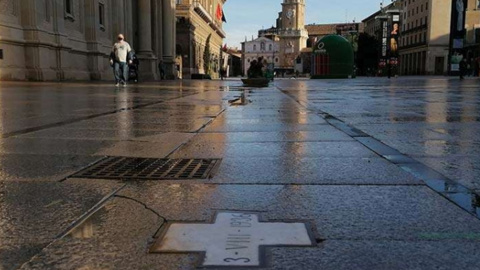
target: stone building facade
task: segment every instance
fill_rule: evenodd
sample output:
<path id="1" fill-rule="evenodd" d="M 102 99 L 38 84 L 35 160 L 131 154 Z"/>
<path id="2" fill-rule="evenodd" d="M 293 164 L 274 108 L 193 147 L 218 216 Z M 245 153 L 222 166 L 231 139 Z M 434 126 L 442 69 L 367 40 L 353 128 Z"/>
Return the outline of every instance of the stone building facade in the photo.
<path id="1" fill-rule="evenodd" d="M 377 18 L 383 16 L 393 10 L 399 10 L 401 17 L 401 23 L 399 43 L 400 66 L 399 71 L 401 75 L 446 75 L 448 71 L 450 43 L 452 0 L 396 0 L 396 1 L 370 16 L 363 21 L 365 32 L 373 36 L 378 37 L 378 33 L 381 29 L 380 22 Z M 466 21 L 465 26 L 466 30 L 465 47 L 466 56 L 474 58 L 480 56 L 480 50 L 477 48 L 480 43 L 480 1 L 476 0 L 467 0 L 468 4 L 466 8 Z"/>
<path id="2" fill-rule="evenodd" d="M 399 44 L 400 50 L 400 73 L 406 75 L 416 75 L 433 74 L 442 75 L 447 72 L 448 64 L 449 44 L 450 20 L 444 18 L 450 18 L 451 6 L 450 1 L 432 0 L 426 0 L 408 1 L 402 1 L 402 6 L 403 16 L 401 36 Z"/>
<path id="3" fill-rule="evenodd" d="M 466 45 L 465 43 L 467 61 L 471 61 L 473 57 L 474 58 L 480 58 L 480 0 L 468 0 L 468 4 L 466 12 L 466 22 L 465 26 L 466 30 Z"/>
<path id="4" fill-rule="evenodd" d="M 176 46 L 177 50 L 177 55 L 176 60 L 178 69 L 181 70 L 182 78 L 190 78 L 192 74 L 204 74 L 208 73 L 213 78 L 218 78 L 222 61 L 221 50 L 226 34 L 223 29 L 223 7 L 227 0 L 176 0 L 177 34 L 176 32 L 177 40 Z M 205 70 L 204 54 L 209 37 L 210 60 L 209 71 Z"/>
<path id="5" fill-rule="evenodd" d="M 242 42 L 242 58 L 243 66 L 242 64 L 243 74 L 246 75 L 252 61 L 256 60 L 260 57 L 267 61 L 268 64 L 273 66 L 276 69 L 280 68 L 280 64 L 279 45 L 278 41 L 273 40 L 265 37 L 260 37 L 250 41 Z"/>
<path id="6" fill-rule="evenodd" d="M 0 0 L 0 57 L 0 80 L 29 80 L 40 81 L 63 80 L 113 80 L 112 69 L 109 64 L 109 55 L 118 33 L 123 33 L 140 60 L 140 78 L 144 80 L 157 79 L 159 71 L 157 67 L 160 60 L 164 61 L 167 77 L 174 78 L 175 46 L 175 0 Z"/>
<path id="7" fill-rule="evenodd" d="M 307 42 L 307 47 L 311 47 L 324 37 L 328 35 L 340 35 L 346 37 L 348 40 L 348 37 L 354 34 L 363 33 L 364 31 L 364 23 L 359 23 L 353 22 L 351 23 L 347 23 L 325 24 L 310 24 L 305 26 L 308 33 L 309 38 Z"/>
<path id="8" fill-rule="evenodd" d="M 448 73 L 448 62 L 450 43 L 450 34 L 452 5 L 451 1 L 437 0 L 415 0 L 417 1 L 402 0 L 403 12 L 402 36 L 400 40 L 400 53 L 401 73 L 408 75 L 443 75 Z M 465 53 L 468 58 L 478 56 L 478 50 L 476 46 L 480 41 L 476 41 L 476 37 L 480 33 L 478 29 L 480 28 L 480 12 L 478 0 L 468 0 L 466 10 L 466 19 L 465 26 L 466 30 L 465 49 Z"/>
<path id="9" fill-rule="evenodd" d="M 278 31 L 279 41 L 280 61 L 279 68 L 286 70 L 292 69 L 292 72 L 295 68 L 296 60 L 300 53 L 307 45 L 308 33 L 305 27 L 305 0 L 284 0 L 282 7 L 282 11 L 280 15 L 280 20 L 281 24 Z"/>

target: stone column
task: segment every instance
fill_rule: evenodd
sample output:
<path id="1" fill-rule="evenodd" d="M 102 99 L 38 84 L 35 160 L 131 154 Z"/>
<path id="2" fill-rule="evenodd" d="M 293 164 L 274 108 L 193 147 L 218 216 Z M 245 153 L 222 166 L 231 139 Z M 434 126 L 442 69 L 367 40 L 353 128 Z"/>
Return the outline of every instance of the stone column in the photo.
<path id="1" fill-rule="evenodd" d="M 139 20 L 139 51 L 138 49 L 139 54 L 145 55 L 152 54 L 152 38 L 151 34 L 152 32 L 151 28 L 152 24 L 152 18 L 151 14 L 152 10 L 151 5 L 151 0 L 138 0 Z"/>
<path id="2" fill-rule="evenodd" d="M 138 29 L 139 47 L 137 51 L 137 55 L 140 61 L 139 75 L 141 80 L 151 80 L 155 79 L 155 58 L 153 54 L 152 47 L 152 17 L 151 15 L 153 11 L 152 9 L 151 0 L 138 0 Z"/>
<path id="3" fill-rule="evenodd" d="M 176 77 L 175 57 L 176 31 L 176 22 L 175 11 L 176 9 L 175 0 L 163 0 L 163 49 L 163 61 L 166 66 L 165 74 L 167 79 L 175 79 Z"/>
<path id="4" fill-rule="evenodd" d="M 86 1 L 84 6 L 85 10 L 85 37 L 87 44 L 87 56 L 88 68 L 90 75 L 90 80 L 100 80 L 101 78 L 100 67 L 102 63 L 103 59 L 102 54 L 100 50 L 101 44 L 98 40 L 97 19 L 97 8 L 98 4 L 94 1 Z"/>

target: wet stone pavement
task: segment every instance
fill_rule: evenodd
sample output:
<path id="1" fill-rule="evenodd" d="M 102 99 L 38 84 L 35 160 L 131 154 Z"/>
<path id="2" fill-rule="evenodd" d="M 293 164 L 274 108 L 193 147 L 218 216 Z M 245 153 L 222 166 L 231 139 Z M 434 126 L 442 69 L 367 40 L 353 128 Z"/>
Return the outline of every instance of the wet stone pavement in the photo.
<path id="1" fill-rule="evenodd" d="M 239 81 L 190 81 L 135 85 L 118 89 L 107 84 L 3 83 L 0 87 L 0 269 L 195 269 L 199 268 L 234 269 L 243 266 L 268 269 L 479 269 L 480 247 L 480 81 L 470 79 L 461 82 L 455 79 L 417 77 L 391 80 L 372 78 L 321 81 L 299 80 L 280 80 L 263 89 L 244 88 Z M 144 159 L 222 159 L 207 179 L 188 177 L 180 181 L 165 171 L 163 179 L 135 181 L 135 175 L 116 180 L 71 177 L 76 173 L 103 163 L 106 157 L 125 157 L 138 158 L 136 166 L 124 165 L 119 170 L 148 170 Z"/>

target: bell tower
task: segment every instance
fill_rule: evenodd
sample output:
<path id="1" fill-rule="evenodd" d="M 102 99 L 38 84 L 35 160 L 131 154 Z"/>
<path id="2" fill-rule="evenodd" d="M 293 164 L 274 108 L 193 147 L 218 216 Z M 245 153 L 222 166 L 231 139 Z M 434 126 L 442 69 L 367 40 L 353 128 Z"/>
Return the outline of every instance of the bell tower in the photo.
<path id="1" fill-rule="evenodd" d="M 305 0 L 283 0 L 281 18 L 281 29 L 279 29 L 279 35 L 280 61 L 279 66 L 284 69 L 290 70 L 294 70 L 295 66 L 295 60 L 300 56 L 300 52 L 306 47 L 308 37 L 308 33 L 305 28 Z"/>
<path id="2" fill-rule="evenodd" d="M 282 25 L 284 29 L 290 29 L 299 30 L 305 28 L 305 0 L 285 0 L 282 4 L 282 21 L 283 25 Z"/>

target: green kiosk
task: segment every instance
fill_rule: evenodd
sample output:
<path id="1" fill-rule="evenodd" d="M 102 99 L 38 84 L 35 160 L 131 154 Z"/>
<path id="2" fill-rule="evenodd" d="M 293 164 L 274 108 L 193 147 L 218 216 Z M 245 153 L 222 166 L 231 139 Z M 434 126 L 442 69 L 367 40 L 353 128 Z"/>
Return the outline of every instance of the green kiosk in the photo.
<path id="1" fill-rule="evenodd" d="M 351 43 L 343 37 L 338 35 L 327 35 L 318 42 L 316 44 L 313 49 L 312 62 L 312 70 L 311 79 L 335 79 L 352 78 L 355 76 L 354 71 L 354 52 Z"/>

